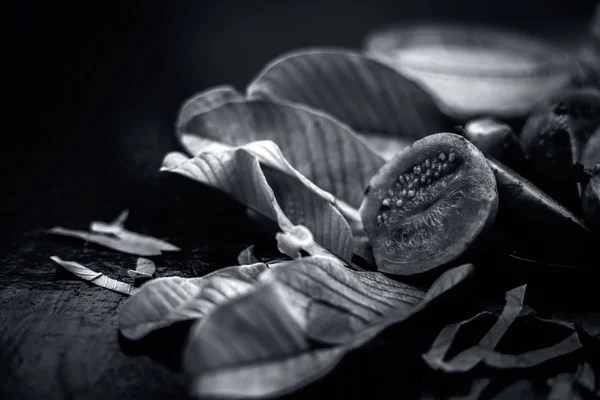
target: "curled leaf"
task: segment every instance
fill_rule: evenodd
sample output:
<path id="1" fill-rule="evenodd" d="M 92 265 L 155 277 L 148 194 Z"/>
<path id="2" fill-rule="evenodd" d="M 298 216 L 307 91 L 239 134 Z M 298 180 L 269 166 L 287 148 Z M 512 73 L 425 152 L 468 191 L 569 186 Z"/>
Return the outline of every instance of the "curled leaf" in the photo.
<path id="1" fill-rule="evenodd" d="M 209 396 L 231 398 L 270 398 L 284 395 L 302 387 L 318 379 L 335 365 L 334 360 L 340 360 L 344 353 L 344 349 L 340 347 L 334 347 L 303 352 L 278 359 L 266 359 L 255 363 L 234 365 L 211 371 L 204 372 L 194 376 L 192 383 L 192 392 L 195 397 L 202 398 Z"/>
<path id="2" fill-rule="evenodd" d="M 93 221 L 90 225 L 90 229 L 92 232 L 99 233 L 116 234 L 123 230 L 125 223 L 129 215 L 129 210 L 123 210 L 112 222 L 108 223 L 97 221 Z"/>
<path id="3" fill-rule="evenodd" d="M 261 276 L 261 281 L 275 281 L 287 288 L 282 295 L 286 297 L 286 302 L 292 307 L 288 310 L 311 338 L 322 342 L 333 343 L 342 343 L 348 340 L 358 331 L 379 321 L 392 310 L 396 313 L 402 312 L 407 314 L 425 297 L 425 292 L 410 285 L 393 280 L 378 272 L 356 272 L 345 268 L 341 262 L 333 257 L 314 256 L 287 263 L 284 267 L 271 270 Z"/>
<path id="4" fill-rule="evenodd" d="M 283 233 L 288 232 L 296 225 L 303 225 L 313 232 L 317 245 L 311 245 L 307 252 L 324 254 L 328 251 L 348 261 L 351 259 L 353 250 L 352 235 L 347 222 L 333 205 L 305 186 L 301 180 L 293 179 L 279 171 L 262 171 L 258 159 L 244 148 L 238 148 L 229 150 L 202 152 L 190 160 L 181 153 L 170 153 L 164 158 L 162 170 L 178 173 L 226 192 L 237 200 L 277 223 Z"/>
<path id="5" fill-rule="evenodd" d="M 221 397 L 270 397 L 284 394 L 302 386 L 321 376 L 324 369 L 331 369 L 331 360 L 341 358 L 343 350 L 334 348 L 320 350 L 312 349 L 303 331 L 287 310 L 285 301 L 281 296 L 282 287 L 275 282 L 261 286 L 254 291 L 222 305 L 201 323 L 196 323 L 189 336 L 184 355 L 184 365 L 186 372 L 192 376 L 192 394 L 196 397 L 216 396 Z M 235 324 L 236 329 L 225 329 Z"/>
<path id="6" fill-rule="evenodd" d="M 569 354 L 581 348 L 581 343 L 572 326 L 566 325 L 560 321 L 556 321 L 540 318 L 535 318 L 542 322 L 569 327 L 572 332 L 568 337 L 548 348 L 538 349 L 516 355 L 500 353 L 494 350 L 502 337 L 517 318 L 522 315 L 528 315 L 529 311 L 523 312 L 523 303 L 526 285 L 523 285 L 511 290 L 506 293 L 506 304 L 496 322 L 478 343 L 449 359 L 447 354 L 459 330 L 463 327 L 478 319 L 491 314 L 490 312 L 482 312 L 469 319 L 462 322 L 446 326 L 437 337 L 428 352 L 423 354 L 423 358 L 431 368 L 448 372 L 464 372 L 470 370 L 480 363 L 496 368 L 529 368 L 554 358 Z"/>
<path id="7" fill-rule="evenodd" d="M 284 54 L 264 68 L 247 89 L 248 97 L 259 96 L 306 106 L 312 109 L 324 112 L 349 125 L 356 131 L 364 133 L 376 133 L 391 136 L 418 139 L 427 135 L 448 130 L 448 121 L 428 92 L 390 67 L 371 58 L 346 50 L 320 49 L 311 49 Z"/>
<path id="8" fill-rule="evenodd" d="M 101 273 L 92 270 L 76 262 L 68 261 L 63 260 L 56 256 L 52 256 L 51 259 L 55 262 L 81 279 L 89 282 L 101 287 L 115 291 L 119 293 L 127 295 L 133 294 L 137 291 L 131 285 L 109 277 Z"/>
<path id="9" fill-rule="evenodd" d="M 131 270 L 131 269 L 127 271 L 129 276 L 137 278 L 149 279 L 153 278 L 156 269 L 155 265 L 153 261 L 142 257 L 137 259 L 137 265 L 135 270 Z"/>
<path id="10" fill-rule="evenodd" d="M 383 160 L 362 140 L 355 135 L 350 128 L 324 114 L 306 109 L 259 99 L 243 101 L 233 101 L 194 116 L 185 126 L 180 136 L 183 146 L 194 156 L 208 144 L 197 139 L 207 139 L 212 142 L 230 146 L 242 146 L 252 142 L 272 141 L 281 149 L 274 151 L 272 147 L 261 149 L 247 149 L 257 156 L 261 162 L 290 174 L 297 176 L 290 168 L 295 169 L 316 186 L 354 207 L 358 207 L 362 201 L 363 191 L 369 180 L 383 164 Z"/>
<path id="11" fill-rule="evenodd" d="M 218 86 L 198 93 L 186 100 L 180 108 L 177 117 L 176 128 L 178 132 L 182 131 L 187 123 L 196 115 L 206 112 L 228 102 L 243 99 L 243 95 L 239 94 L 233 87 L 226 85 Z"/>
<path id="12" fill-rule="evenodd" d="M 153 280 L 143 285 L 136 294 L 126 301 L 120 309 L 118 323 L 120 331 L 126 338 L 134 340 L 140 339 L 155 330 L 171 325 L 177 322 L 204 317 L 218 305 L 251 290 L 258 276 L 268 268 L 264 263 L 225 268 L 199 278 L 164 277 Z"/>
<path id="13" fill-rule="evenodd" d="M 241 265 L 253 264 L 259 262 L 258 258 L 254 255 L 254 245 L 250 245 L 240 252 L 240 253 L 237 258 L 238 263 Z"/>
<path id="14" fill-rule="evenodd" d="M 447 271 L 436 281 L 425 296 L 408 286 L 391 280 L 378 273 L 365 273 L 350 271 L 333 257 L 313 256 L 280 263 L 259 278 L 261 282 L 254 290 L 223 304 L 194 326 L 187 342 L 184 357 L 185 370 L 193 377 L 192 389 L 194 396 L 245 397 L 272 397 L 291 392 L 321 377 L 333 369 L 347 352 L 362 345 L 390 325 L 401 322 L 425 307 L 430 302 L 452 289 L 470 275 L 473 266 L 469 265 Z M 329 347 L 316 347 L 310 338 L 336 344 Z"/>
<path id="15" fill-rule="evenodd" d="M 300 251 L 310 247 L 314 242 L 312 233 L 306 227 L 299 225 L 291 228 L 289 232 L 285 233 L 277 233 L 276 235 L 277 247 L 279 251 L 287 255 L 293 259 L 301 257 Z"/>

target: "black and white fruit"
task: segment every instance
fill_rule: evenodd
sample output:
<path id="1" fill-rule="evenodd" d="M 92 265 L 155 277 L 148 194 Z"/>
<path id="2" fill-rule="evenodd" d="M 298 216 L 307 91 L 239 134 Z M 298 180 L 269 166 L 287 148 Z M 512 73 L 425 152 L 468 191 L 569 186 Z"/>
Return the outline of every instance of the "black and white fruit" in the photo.
<path id="1" fill-rule="evenodd" d="M 494 174 L 482 152 L 464 137 L 451 133 L 437 133 L 418 140 L 397 154 L 383 166 L 371 180 L 364 199 L 359 210 L 364 227 L 371 243 L 378 270 L 393 274 L 406 275 L 424 272 L 449 263 L 459 258 L 494 222 L 498 206 L 498 196 Z"/>

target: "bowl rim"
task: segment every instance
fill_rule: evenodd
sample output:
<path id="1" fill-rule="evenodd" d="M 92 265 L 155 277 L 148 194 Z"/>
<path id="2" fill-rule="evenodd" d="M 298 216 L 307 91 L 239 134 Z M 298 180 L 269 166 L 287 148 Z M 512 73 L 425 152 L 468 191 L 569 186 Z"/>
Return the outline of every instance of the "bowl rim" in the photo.
<path id="1" fill-rule="evenodd" d="M 490 27 L 477 24 L 435 23 L 411 23 L 391 25 L 372 30 L 366 35 L 363 47 L 368 55 L 374 58 L 390 59 L 390 51 L 397 51 L 410 45 L 427 44 L 433 43 L 450 45 L 455 44 L 477 48 L 494 46 L 499 49 L 510 51 L 515 54 L 524 55 L 533 60 L 534 65 L 508 69 L 477 68 L 477 64 L 470 68 L 466 66 L 454 67 L 439 65 L 393 61 L 399 68 L 406 68 L 431 74 L 450 75 L 455 77 L 484 78 L 500 78 L 513 79 L 532 78 L 570 73 L 573 58 L 570 54 L 556 46 L 534 35 L 498 27 Z"/>

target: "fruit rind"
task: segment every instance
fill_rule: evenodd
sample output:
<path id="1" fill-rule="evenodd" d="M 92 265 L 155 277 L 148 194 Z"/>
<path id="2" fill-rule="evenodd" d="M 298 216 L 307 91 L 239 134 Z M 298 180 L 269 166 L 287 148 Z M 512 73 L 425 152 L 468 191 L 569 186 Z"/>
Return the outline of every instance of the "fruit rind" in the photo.
<path id="1" fill-rule="evenodd" d="M 494 175 L 484 155 L 475 146 L 462 136 L 451 133 L 438 133 L 419 140 L 400 152 L 380 169 L 370 182 L 371 189 L 364 199 L 359 211 L 367 234 L 372 244 L 378 270 L 393 274 L 406 275 L 425 272 L 458 259 L 494 221 L 498 206 L 498 199 Z M 410 182 L 400 178 L 404 175 L 421 176 L 424 170 L 431 171 L 435 160 L 437 164 L 452 165 L 439 180 L 425 185 L 426 190 L 421 190 L 420 186 L 410 189 Z M 392 210 L 399 200 L 403 200 L 399 210 Z M 400 230 L 402 236 L 396 236 Z"/>

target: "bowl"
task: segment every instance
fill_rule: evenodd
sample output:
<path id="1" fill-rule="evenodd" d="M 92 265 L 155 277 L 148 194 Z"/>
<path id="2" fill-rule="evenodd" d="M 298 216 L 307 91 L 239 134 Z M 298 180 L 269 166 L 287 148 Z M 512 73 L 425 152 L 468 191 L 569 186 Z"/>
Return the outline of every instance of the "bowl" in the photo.
<path id="1" fill-rule="evenodd" d="M 549 43 L 535 37 L 506 30 L 478 26 L 417 24 L 384 28 L 370 32 L 365 41 L 365 51 L 367 55 L 394 68 L 404 75 L 420 84 L 433 95 L 442 110 L 451 116 L 462 120 L 485 115 L 510 118 L 526 116 L 536 105 L 572 84 L 572 60 L 570 55 Z"/>

